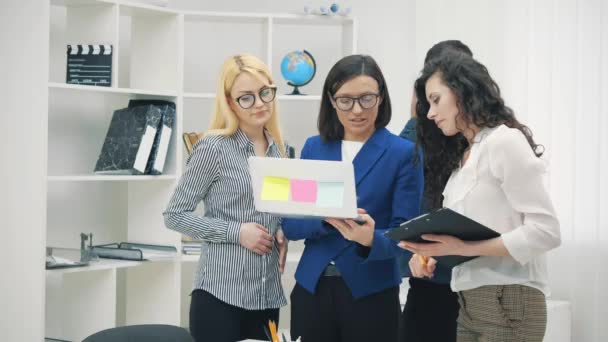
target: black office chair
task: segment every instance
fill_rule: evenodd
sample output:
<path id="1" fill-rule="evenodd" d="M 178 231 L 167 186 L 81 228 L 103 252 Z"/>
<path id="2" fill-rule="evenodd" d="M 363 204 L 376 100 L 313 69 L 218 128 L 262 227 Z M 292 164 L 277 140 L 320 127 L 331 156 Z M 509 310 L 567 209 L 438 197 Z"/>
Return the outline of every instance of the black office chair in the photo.
<path id="1" fill-rule="evenodd" d="M 170 325 L 159 325 L 152 324 L 148 325 L 136 325 L 112 328 L 98 332 L 84 339 L 83 342 L 194 342 L 194 341 L 190 334 L 183 328 Z"/>

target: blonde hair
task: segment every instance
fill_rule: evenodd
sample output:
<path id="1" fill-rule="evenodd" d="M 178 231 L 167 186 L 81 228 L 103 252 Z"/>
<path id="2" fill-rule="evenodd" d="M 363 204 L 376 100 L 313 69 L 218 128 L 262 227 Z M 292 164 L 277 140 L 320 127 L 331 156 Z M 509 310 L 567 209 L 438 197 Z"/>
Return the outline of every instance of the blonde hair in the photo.
<path id="1" fill-rule="evenodd" d="M 252 75 L 268 86 L 274 85 L 270 72 L 266 64 L 258 58 L 250 54 L 241 54 L 229 57 L 223 64 L 217 85 L 216 96 L 213 115 L 210 124 L 209 129 L 204 135 L 223 135 L 230 136 L 234 134 L 239 126 L 239 120 L 237 116 L 231 108 L 228 102 L 229 95 L 235 80 L 241 73 L 246 72 Z M 286 150 L 280 130 L 276 98 L 273 102 L 271 117 L 264 127 L 271 135 L 280 150 L 281 156 L 285 157 Z"/>

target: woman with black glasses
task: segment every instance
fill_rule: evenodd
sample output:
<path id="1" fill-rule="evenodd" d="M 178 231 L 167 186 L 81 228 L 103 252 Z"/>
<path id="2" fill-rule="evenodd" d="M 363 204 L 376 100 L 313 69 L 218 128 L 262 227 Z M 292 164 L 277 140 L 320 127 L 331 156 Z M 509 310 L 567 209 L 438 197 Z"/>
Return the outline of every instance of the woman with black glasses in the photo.
<path id="1" fill-rule="evenodd" d="M 249 156 L 285 157 L 285 149 L 279 128 L 277 108 L 274 101 L 276 89 L 267 66 L 254 56 L 244 54 L 231 57 L 224 63 L 218 84 L 213 118 L 208 132 L 195 144 L 184 173 L 164 214 L 166 227 L 203 241 L 203 248 L 195 278 L 190 309 L 190 330 L 196 341 L 232 342 L 247 339 L 266 339 L 263 328 L 269 320 L 278 321 L 280 307 L 287 304 L 281 285 L 281 277 L 287 251 L 287 242 L 281 230 L 279 217 L 256 211 L 254 207 L 252 189 L 247 160 Z M 201 217 L 195 211 L 200 202 L 204 203 L 205 214 Z"/>
<path id="2" fill-rule="evenodd" d="M 422 163 L 415 164 L 415 144 L 390 133 L 385 127 L 391 119 L 391 103 L 383 74 L 371 56 L 353 55 L 339 60 L 329 72 L 324 85 L 318 122 L 319 135 L 307 139 L 301 153 L 301 159 L 334 160 L 352 162 L 354 167 L 358 207 L 364 209 L 375 218 L 378 229 L 372 234 L 361 231 L 345 229 L 338 225 L 334 227 L 324 220 L 306 219 L 284 219 L 283 228 L 287 237 L 292 240 L 305 239 L 305 248 L 295 275 L 297 283 L 291 295 L 291 328 L 292 340 L 301 335 L 304 341 L 326 342 L 355 341 L 396 341 L 400 314 L 399 287 L 401 280 L 396 258 L 401 252 L 395 243 L 382 236 L 385 230 L 418 215 L 423 187 Z"/>

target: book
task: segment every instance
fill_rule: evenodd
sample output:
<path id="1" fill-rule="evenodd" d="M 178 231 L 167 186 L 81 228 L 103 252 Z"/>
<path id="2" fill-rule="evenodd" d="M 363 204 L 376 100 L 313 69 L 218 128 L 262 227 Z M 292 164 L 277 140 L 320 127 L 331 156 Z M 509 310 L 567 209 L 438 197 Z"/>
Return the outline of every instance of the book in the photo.
<path id="1" fill-rule="evenodd" d="M 427 243 L 434 243 L 429 241 L 422 239 L 421 235 L 426 234 L 435 234 L 450 235 L 466 241 L 480 241 L 500 237 L 499 233 L 471 219 L 448 208 L 441 208 L 415 218 L 401 224 L 400 226 L 386 232 L 386 236 L 396 241 L 405 241 Z M 447 256 L 436 256 L 437 263 L 450 268 L 477 257 L 475 256 L 465 256 L 449 255 Z"/>
<path id="2" fill-rule="evenodd" d="M 71 84 L 102 86 L 110 87 L 112 79 L 112 45 L 67 45 L 66 83 Z"/>
<path id="3" fill-rule="evenodd" d="M 107 134 L 94 170 L 95 174 L 105 174 L 136 175 L 145 173 L 146 167 L 159 126 L 161 124 L 162 114 L 158 107 L 150 105 L 115 110 Z"/>

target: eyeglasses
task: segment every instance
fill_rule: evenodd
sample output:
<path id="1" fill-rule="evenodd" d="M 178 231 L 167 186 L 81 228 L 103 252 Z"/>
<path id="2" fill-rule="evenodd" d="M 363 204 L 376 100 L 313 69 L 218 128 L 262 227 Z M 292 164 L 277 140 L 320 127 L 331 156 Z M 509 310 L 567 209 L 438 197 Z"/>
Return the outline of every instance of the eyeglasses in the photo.
<path id="1" fill-rule="evenodd" d="M 369 109 L 374 107 L 378 102 L 380 95 L 378 94 L 366 94 L 359 97 L 353 97 L 339 96 L 333 98 L 336 105 L 340 110 L 347 111 L 351 110 L 354 106 L 356 100 L 362 109 Z"/>
<path id="2" fill-rule="evenodd" d="M 245 94 L 235 99 L 236 101 L 242 109 L 248 109 L 254 106 L 256 99 L 256 94 Z M 258 95 L 260 99 L 263 103 L 268 103 L 274 100 L 276 92 L 276 87 L 265 87 L 260 90 Z"/>

